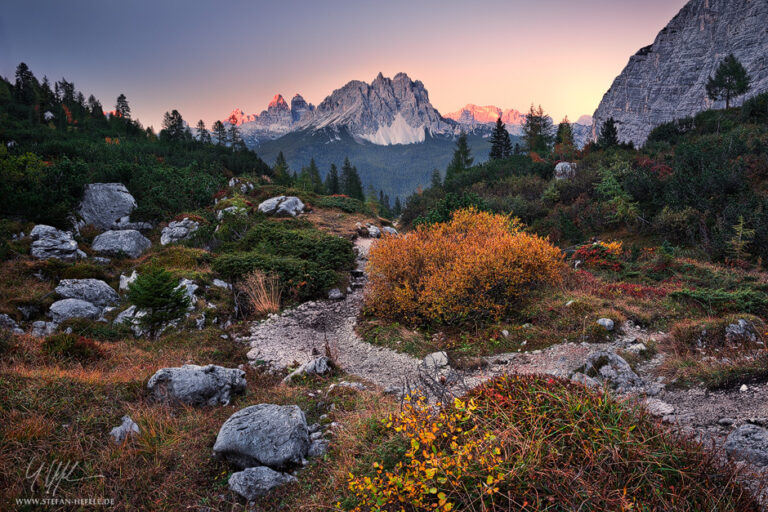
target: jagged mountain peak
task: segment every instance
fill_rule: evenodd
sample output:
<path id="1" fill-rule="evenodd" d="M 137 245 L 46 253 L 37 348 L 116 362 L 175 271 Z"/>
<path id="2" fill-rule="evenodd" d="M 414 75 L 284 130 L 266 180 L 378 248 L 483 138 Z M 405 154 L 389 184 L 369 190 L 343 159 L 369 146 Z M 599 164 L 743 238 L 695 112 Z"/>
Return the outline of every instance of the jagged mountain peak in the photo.
<path id="1" fill-rule="evenodd" d="M 289 108 L 287 103 L 281 94 L 276 94 L 273 98 L 268 105 L 268 108 L 285 109 L 289 109 Z"/>

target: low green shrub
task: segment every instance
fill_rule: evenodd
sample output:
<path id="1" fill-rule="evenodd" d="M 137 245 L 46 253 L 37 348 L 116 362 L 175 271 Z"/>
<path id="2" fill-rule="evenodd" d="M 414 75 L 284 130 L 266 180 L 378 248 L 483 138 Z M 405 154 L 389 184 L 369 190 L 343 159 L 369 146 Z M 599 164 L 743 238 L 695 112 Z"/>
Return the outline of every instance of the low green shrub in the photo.
<path id="1" fill-rule="evenodd" d="M 73 334 L 101 341 L 115 341 L 132 336 L 132 331 L 127 325 L 98 322 L 87 319 L 73 318 L 60 323 L 59 330 L 71 329 Z"/>
<path id="2" fill-rule="evenodd" d="M 728 291 L 721 289 L 710 289 L 706 288 L 692 289 L 686 288 L 682 290 L 670 292 L 670 297 L 677 300 L 691 304 L 697 304 L 709 314 L 720 313 L 748 313 L 758 315 L 764 315 L 768 310 L 768 295 L 760 291 L 750 288 L 746 288 L 735 291 Z"/>
<path id="3" fill-rule="evenodd" d="M 335 196 L 322 196 L 315 201 L 315 205 L 322 208 L 334 208 L 339 209 L 347 213 L 354 213 L 371 214 L 371 212 L 362 201 L 346 196 L 333 195 Z"/>
<path id="4" fill-rule="evenodd" d="M 339 279 L 335 271 L 323 267 L 317 263 L 292 257 L 283 257 L 252 251 L 243 253 L 225 254 L 218 257 L 213 263 L 213 270 L 228 279 L 237 280 L 252 271 L 258 270 L 267 274 L 276 274 L 279 278 L 284 294 L 291 295 L 300 300 L 316 297 L 323 291 L 331 287 Z"/>
<path id="5" fill-rule="evenodd" d="M 178 287 L 178 279 L 165 269 L 159 268 L 151 268 L 139 275 L 137 279 L 128 286 L 128 300 L 146 313 L 139 320 L 140 325 L 148 331 L 151 337 L 156 337 L 165 324 L 181 319 L 190 306 L 190 301 L 183 288 Z"/>

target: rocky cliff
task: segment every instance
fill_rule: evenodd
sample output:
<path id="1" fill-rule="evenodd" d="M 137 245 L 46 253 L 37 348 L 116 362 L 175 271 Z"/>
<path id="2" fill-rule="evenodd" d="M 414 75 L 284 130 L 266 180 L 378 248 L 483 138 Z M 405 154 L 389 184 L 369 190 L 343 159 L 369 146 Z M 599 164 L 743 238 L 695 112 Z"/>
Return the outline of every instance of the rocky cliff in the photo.
<path id="1" fill-rule="evenodd" d="M 654 126 L 676 119 L 686 117 L 710 108 L 724 108 L 724 102 L 713 102 L 708 99 L 705 88 L 708 77 L 713 75 L 720 62 L 730 53 L 734 53 L 747 69 L 753 80 L 751 92 L 734 103 L 738 104 L 745 98 L 768 89 L 768 0 L 690 0 L 658 35 L 652 45 L 642 48 L 636 53 L 605 95 L 594 115 L 593 136 L 597 136 L 599 128 L 609 116 L 617 120 L 620 140 L 642 145 Z"/>

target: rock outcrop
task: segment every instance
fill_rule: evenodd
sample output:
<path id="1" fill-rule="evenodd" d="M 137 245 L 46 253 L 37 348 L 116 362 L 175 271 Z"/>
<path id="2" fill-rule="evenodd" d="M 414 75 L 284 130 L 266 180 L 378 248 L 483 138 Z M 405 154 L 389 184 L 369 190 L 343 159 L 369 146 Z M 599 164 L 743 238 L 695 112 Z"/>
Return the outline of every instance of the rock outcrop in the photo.
<path id="1" fill-rule="evenodd" d="M 264 201 L 258 205 L 258 210 L 268 215 L 272 215 L 278 217 L 295 217 L 304 211 L 305 205 L 298 197 L 292 196 L 277 196 Z"/>
<path id="2" fill-rule="evenodd" d="M 726 439 L 725 448 L 728 456 L 734 459 L 746 461 L 759 466 L 768 466 L 768 430 L 753 424 L 745 424 L 733 431 Z"/>
<path id="3" fill-rule="evenodd" d="M 161 245 L 166 245 L 178 242 L 187 238 L 193 233 L 199 229 L 199 223 L 186 217 L 180 221 L 174 221 L 169 223 L 168 226 L 163 229 L 161 235 Z"/>
<path id="4" fill-rule="evenodd" d="M 107 231 L 97 236 L 93 241 L 92 248 L 95 252 L 111 256 L 126 256 L 132 258 L 137 258 L 144 252 L 151 247 L 151 242 L 138 231 L 134 230 L 118 230 L 116 231 Z"/>
<path id="5" fill-rule="evenodd" d="M 733 53 L 744 65 L 753 79 L 751 91 L 744 98 L 768 90 L 768 45 L 768 3 L 764 1 L 746 0 L 691 0 L 657 36 L 652 45 L 642 48 L 635 54 L 604 96 L 594 115 L 593 136 L 597 136 L 602 123 L 612 116 L 616 120 L 620 140 L 642 145 L 653 128 L 663 123 L 690 116 L 710 108 L 724 108 L 724 102 L 713 102 L 708 99 L 705 89 L 706 82 L 727 55 Z"/>
<path id="6" fill-rule="evenodd" d="M 81 318 L 96 319 L 100 316 L 102 309 L 89 302 L 80 299 L 68 298 L 53 303 L 50 308 L 50 313 L 54 322 L 59 323 L 74 318 Z"/>
<path id="7" fill-rule="evenodd" d="M 65 279 L 60 281 L 55 290 L 57 294 L 65 298 L 69 298 L 78 299 L 92 303 L 96 306 L 105 307 L 119 302 L 119 296 L 116 291 L 109 286 L 106 282 L 95 279 Z"/>
<path id="8" fill-rule="evenodd" d="M 78 249 L 78 244 L 73 238 L 71 233 L 59 230 L 51 226 L 43 225 L 36 225 L 31 232 L 30 236 L 33 241 L 31 245 L 31 255 L 37 259 L 58 259 L 64 261 L 74 261 L 80 258 L 85 258 L 87 255 Z"/>
<path id="9" fill-rule="evenodd" d="M 228 405 L 233 394 L 244 392 L 246 388 L 245 371 L 238 369 L 231 369 L 213 365 L 201 366 L 188 364 L 175 368 L 164 368 L 155 373 L 150 379 L 147 386 L 153 397 L 159 401 L 176 401 L 198 406 L 203 405 Z"/>

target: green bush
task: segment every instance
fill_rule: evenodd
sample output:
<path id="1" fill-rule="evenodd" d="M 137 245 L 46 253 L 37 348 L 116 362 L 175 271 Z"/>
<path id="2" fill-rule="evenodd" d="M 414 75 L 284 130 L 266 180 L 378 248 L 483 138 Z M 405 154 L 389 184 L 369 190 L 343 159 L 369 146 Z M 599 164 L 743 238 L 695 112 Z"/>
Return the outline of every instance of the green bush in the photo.
<path id="1" fill-rule="evenodd" d="M 97 360 L 103 356 L 102 352 L 98 346 L 93 340 L 75 334 L 59 333 L 47 337 L 44 341 L 42 346 L 44 351 L 53 356 L 76 360 L 82 362 Z"/>
<path id="2" fill-rule="evenodd" d="M 98 322 L 87 319 L 73 318 L 61 323 L 59 327 L 60 330 L 71 329 L 74 334 L 88 338 L 103 341 L 114 341 L 126 338 L 132 335 L 131 328 L 124 324 L 117 324 Z"/>
<path id="3" fill-rule="evenodd" d="M 670 297 L 685 302 L 697 304 L 710 314 L 715 313 L 747 313 L 761 315 L 768 313 L 768 294 L 749 288 L 742 289 L 735 291 L 726 291 L 722 289 L 710 289 L 706 288 L 692 289 L 688 288 L 670 293 Z"/>
<path id="4" fill-rule="evenodd" d="M 315 297 L 336 283 L 338 276 L 335 271 L 323 267 L 317 263 L 292 257 L 282 257 L 253 251 L 244 253 L 226 254 L 219 256 L 213 263 L 213 270 L 228 279 L 236 280 L 255 269 L 268 274 L 275 274 L 280 278 L 280 282 L 284 292 L 294 295 L 296 299 L 302 300 Z"/>
<path id="5" fill-rule="evenodd" d="M 485 201 L 475 194 L 471 193 L 465 193 L 461 195 L 449 193 L 439 201 L 426 214 L 419 217 L 414 221 L 414 225 L 429 225 L 448 222 L 455 211 L 469 208 L 473 208 L 479 211 L 486 211 L 489 209 Z"/>
<path id="6" fill-rule="evenodd" d="M 147 313 L 138 319 L 141 327 L 147 329 L 150 337 L 156 337 L 165 324 L 180 319 L 188 309 L 190 305 L 189 299 L 186 295 L 184 289 L 178 286 L 178 280 L 169 272 L 161 268 L 154 268 L 140 274 L 136 280 L 128 286 L 128 300 L 139 309 Z"/>
<path id="7" fill-rule="evenodd" d="M 363 202 L 357 199 L 344 196 L 321 196 L 315 203 L 318 207 L 327 208 L 334 208 L 339 209 L 347 213 L 356 213 L 371 214 L 370 211 Z"/>

